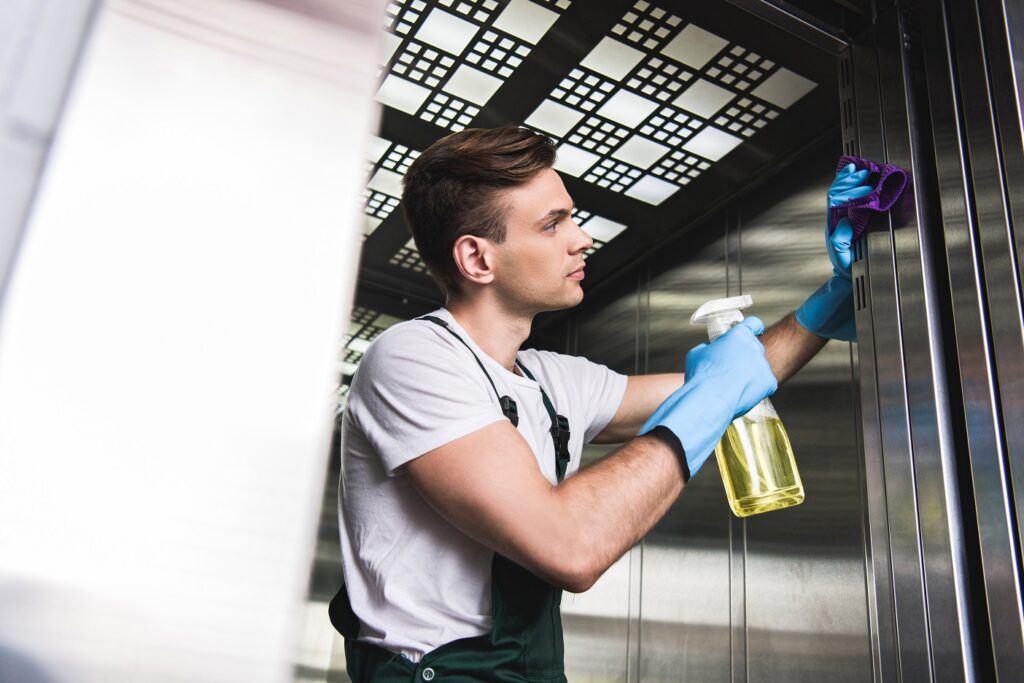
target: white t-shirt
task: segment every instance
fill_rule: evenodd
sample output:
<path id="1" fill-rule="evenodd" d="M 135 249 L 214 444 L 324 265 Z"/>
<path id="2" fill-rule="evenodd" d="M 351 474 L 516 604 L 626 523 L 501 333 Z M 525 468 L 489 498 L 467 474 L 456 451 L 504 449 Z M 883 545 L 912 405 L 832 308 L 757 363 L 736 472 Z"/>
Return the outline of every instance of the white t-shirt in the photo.
<path id="1" fill-rule="evenodd" d="M 342 480 L 340 490 L 341 541 L 344 576 L 351 604 L 361 623 L 360 638 L 417 661 L 426 653 L 456 639 L 486 634 L 491 628 L 490 576 L 493 552 L 452 527 L 417 492 L 401 466 L 416 457 L 505 418 L 494 391 L 468 349 L 443 328 L 429 321 L 406 321 L 386 330 L 368 349 L 353 380 L 342 424 Z M 601 432 L 613 417 L 625 391 L 626 377 L 582 358 L 544 351 L 522 350 L 517 357 L 544 388 L 558 413 L 568 418 L 571 431 L 567 477 L 578 470 L 583 446 Z M 515 399 L 519 415 L 518 429 L 534 452 L 541 472 L 551 483 L 556 483 L 555 452 L 538 383 L 510 372 L 480 350 L 446 309 L 431 314 L 446 321 L 484 364 L 499 393 Z"/>

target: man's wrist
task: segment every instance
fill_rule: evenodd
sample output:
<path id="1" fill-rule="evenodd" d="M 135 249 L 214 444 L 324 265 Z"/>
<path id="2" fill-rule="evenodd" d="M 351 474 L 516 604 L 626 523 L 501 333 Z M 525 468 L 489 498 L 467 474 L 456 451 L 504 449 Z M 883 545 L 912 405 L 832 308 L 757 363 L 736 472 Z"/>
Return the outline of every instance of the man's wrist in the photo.
<path id="1" fill-rule="evenodd" d="M 663 425 L 658 425 L 643 435 L 645 436 L 652 437 L 660 441 L 669 447 L 675 455 L 682 471 L 683 480 L 686 484 L 691 477 L 691 473 L 687 459 L 685 450 L 679 437 L 670 429 Z"/>

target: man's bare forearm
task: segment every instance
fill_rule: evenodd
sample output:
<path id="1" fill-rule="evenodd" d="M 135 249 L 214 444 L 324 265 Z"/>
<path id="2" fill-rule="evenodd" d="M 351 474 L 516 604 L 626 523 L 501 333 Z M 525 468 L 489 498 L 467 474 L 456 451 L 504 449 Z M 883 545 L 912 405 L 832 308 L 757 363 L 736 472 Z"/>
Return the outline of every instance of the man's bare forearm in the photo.
<path id="1" fill-rule="evenodd" d="M 761 342 L 765 347 L 766 357 L 779 383 L 783 383 L 810 361 L 824 346 L 828 340 L 804 329 L 796 320 L 794 314 L 789 314 L 766 330 L 761 337 Z"/>
<path id="2" fill-rule="evenodd" d="M 682 468 L 674 451 L 658 437 L 646 436 L 633 439 L 611 455 L 576 474 L 556 488 L 562 520 L 572 531 L 573 545 L 566 551 L 578 553 L 580 582 L 574 589 L 585 590 L 609 567 L 654 527 L 682 492 L 684 486 Z"/>

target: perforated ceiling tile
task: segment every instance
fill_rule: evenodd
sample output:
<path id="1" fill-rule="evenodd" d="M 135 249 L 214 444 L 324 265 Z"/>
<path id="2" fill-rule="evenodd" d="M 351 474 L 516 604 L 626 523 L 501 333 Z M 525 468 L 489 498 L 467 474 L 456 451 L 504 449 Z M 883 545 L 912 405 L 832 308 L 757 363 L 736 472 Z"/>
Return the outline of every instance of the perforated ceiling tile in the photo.
<path id="1" fill-rule="evenodd" d="M 643 175 L 643 171 L 631 165 L 611 159 L 603 159 L 600 163 L 591 169 L 584 178 L 587 181 L 616 192 L 622 192 L 634 184 Z"/>
<path id="2" fill-rule="evenodd" d="M 389 260 L 389 264 L 394 265 L 419 273 L 426 273 L 427 269 L 418 252 L 414 240 L 410 239 L 407 243 L 396 252 Z"/>
<path id="3" fill-rule="evenodd" d="M 524 122 L 527 125 L 541 130 L 558 137 L 563 136 L 573 128 L 585 115 L 584 113 L 558 103 L 549 99 L 545 99 Z"/>
<path id="4" fill-rule="evenodd" d="M 659 179 L 652 176 L 645 176 L 624 192 L 627 195 L 653 205 L 658 205 L 677 191 L 678 187 L 674 184 Z"/>
<path id="5" fill-rule="evenodd" d="M 485 104 L 530 54 L 531 43 L 540 38 L 569 4 L 568 0 L 546 0 L 541 4 L 527 0 L 437 0 L 429 5 L 422 0 L 392 0 L 387 9 L 385 25 L 388 30 L 385 52 L 391 56 L 387 63 L 388 73 L 376 99 L 385 104 L 417 116 L 424 120 L 456 131 L 467 127 Z M 395 75 L 402 80 L 389 81 Z"/>
<path id="6" fill-rule="evenodd" d="M 781 68 L 753 91 L 752 94 L 783 109 L 787 108 L 816 87 L 815 83 L 785 68 Z"/>
<path id="7" fill-rule="evenodd" d="M 434 8 L 430 12 L 421 26 L 416 32 L 416 36 L 419 41 L 428 43 L 455 56 L 461 55 L 479 30 L 480 26 L 439 8 Z"/>
<path id="8" fill-rule="evenodd" d="M 463 99 L 482 105 L 486 103 L 502 84 L 501 80 L 467 65 L 461 65 L 451 77 L 445 87 L 447 91 Z"/>
<path id="9" fill-rule="evenodd" d="M 587 72 L 582 69 L 573 69 L 558 85 L 551 93 L 551 97 L 573 108 L 587 112 L 591 112 L 607 99 L 609 93 L 615 90 L 614 83 L 604 79 L 596 74 Z"/>
<path id="10" fill-rule="evenodd" d="M 664 102 L 676 96 L 693 77 L 692 73 L 674 62 L 659 57 L 655 55 L 648 58 L 639 69 L 628 78 L 625 83 L 630 89 Z"/>
<path id="11" fill-rule="evenodd" d="M 400 203 L 401 189 L 401 179 L 408 169 L 409 165 L 419 156 L 419 152 L 401 144 L 394 144 L 385 139 L 374 136 L 369 149 L 369 159 L 372 163 L 371 177 L 364 191 L 365 204 L 364 211 L 367 216 L 367 220 L 364 226 L 364 234 L 369 235 L 389 216 Z"/>
<path id="12" fill-rule="evenodd" d="M 612 156 L 642 169 L 647 169 L 669 152 L 670 148 L 638 135 L 634 135 L 613 152 Z"/>
<path id="13" fill-rule="evenodd" d="M 520 38 L 531 44 L 536 44 L 558 18 L 558 13 L 529 0 L 511 0 L 494 23 L 495 27 Z"/>
<path id="14" fill-rule="evenodd" d="M 605 37 L 598 44 L 581 62 L 582 66 L 618 81 L 622 79 L 645 57 L 644 53 L 610 37 Z"/>
<path id="15" fill-rule="evenodd" d="M 432 93 L 429 89 L 393 75 L 387 75 L 377 92 L 376 99 L 386 105 L 414 115 Z"/>
<path id="16" fill-rule="evenodd" d="M 714 161 L 719 160 L 744 141 L 740 138 L 720 130 L 712 126 L 707 126 L 695 135 L 682 147 L 686 150 Z"/>
<path id="17" fill-rule="evenodd" d="M 596 163 L 599 161 L 600 157 L 596 154 L 587 151 L 583 149 L 570 144 L 564 143 L 557 148 L 556 160 L 554 166 L 556 170 L 578 177 L 580 177 Z"/>
<path id="18" fill-rule="evenodd" d="M 717 54 L 728 45 L 728 41 L 691 23 L 676 35 L 662 50 L 665 55 L 694 69 L 700 69 Z"/>
<path id="19" fill-rule="evenodd" d="M 658 103 L 625 90 L 621 90 L 614 93 L 597 112 L 601 116 L 615 121 L 631 128 L 637 127 L 654 112 L 658 109 Z"/>
<path id="20" fill-rule="evenodd" d="M 734 94 L 703 79 L 697 79 L 673 101 L 674 105 L 704 118 L 709 119 L 725 105 L 734 98 Z"/>
<path id="21" fill-rule="evenodd" d="M 670 14 L 664 10 L 647 2 L 640 1 L 635 4 L 612 29 L 612 33 L 621 39 L 634 44 L 646 52 L 656 49 L 663 44 L 682 22 L 680 18 Z"/>
<path id="22" fill-rule="evenodd" d="M 603 156 L 610 154 L 612 150 L 618 147 L 631 133 L 630 129 L 618 125 L 613 122 L 602 119 L 596 116 L 591 116 L 569 135 L 567 139 L 571 144 L 584 147 L 586 149 Z"/>

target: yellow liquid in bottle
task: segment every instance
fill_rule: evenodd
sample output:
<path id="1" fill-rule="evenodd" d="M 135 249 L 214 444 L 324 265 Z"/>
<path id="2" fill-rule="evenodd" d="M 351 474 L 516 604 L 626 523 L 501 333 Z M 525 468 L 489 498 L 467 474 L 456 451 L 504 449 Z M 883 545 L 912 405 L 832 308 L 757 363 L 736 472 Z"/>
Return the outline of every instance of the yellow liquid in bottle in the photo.
<path id="1" fill-rule="evenodd" d="M 761 416 L 755 417 L 746 416 L 733 422 L 715 450 L 730 506 L 736 516 L 745 517 L 796 505 L 804 501 L 804 491 L 789 439 L 782 422 L 776 417 Z"/>

